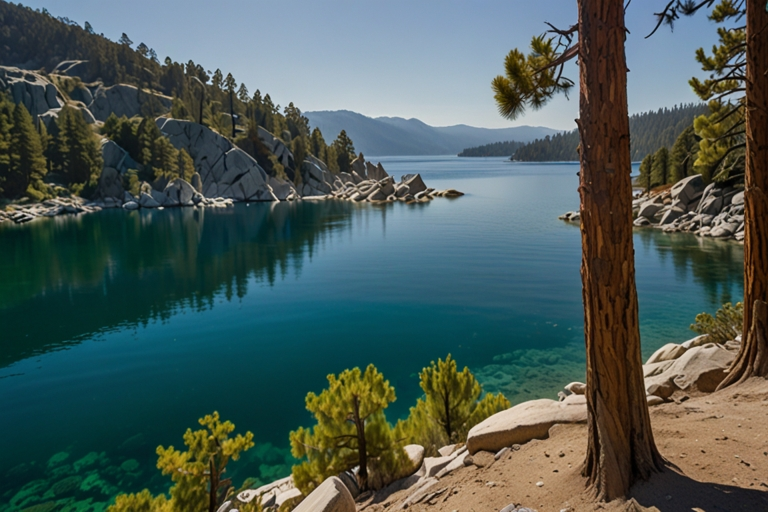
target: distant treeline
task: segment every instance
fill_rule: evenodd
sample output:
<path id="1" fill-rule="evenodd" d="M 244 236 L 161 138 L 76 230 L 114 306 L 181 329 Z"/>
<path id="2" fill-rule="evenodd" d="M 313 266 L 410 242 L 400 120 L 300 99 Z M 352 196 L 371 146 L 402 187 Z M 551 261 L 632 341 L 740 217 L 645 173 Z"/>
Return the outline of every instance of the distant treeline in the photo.
<path id="1" fill-rule="evenodd" d="M 507 141 L 505 142 L 497 142 L 476 147 L 464 149 L 461 153 L 458 154 L 459 157 L 498 157 L 502 156 L 507 157 L 515 153 L 517 149 L 524 145 L 523 143 L 512 141 Z"/>
<path id="2" fill-rule="evenodd" d="M 706 104 L 686 104 L 630 116 L 631 150 L 632 161 L 638 161 L 657 152 L 662 147 L 670 149 L 682 132 L 691 126 L 695 117 L 710 113 Z M 520 161 L 575 161 L 579 159 L 577 151 L 579 137 L 577 129 L 536 140 L 527 144 L 522 144 L 515 142 L 497 143 L 464 150 L 459 156 L 512 156 L 512 159 Z M 491 148 L 495 150 L 497 146 L 506 150 L 501 154 L 490 154 Z M 514 151 L 508 151 L 504 145 L 511 147 L 518 146 Z"/>

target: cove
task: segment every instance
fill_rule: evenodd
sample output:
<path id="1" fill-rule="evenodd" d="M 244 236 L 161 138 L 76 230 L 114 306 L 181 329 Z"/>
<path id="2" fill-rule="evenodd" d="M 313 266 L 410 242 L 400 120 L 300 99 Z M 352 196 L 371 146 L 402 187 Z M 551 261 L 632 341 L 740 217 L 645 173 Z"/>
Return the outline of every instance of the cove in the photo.
<path id="1" fill-rule="evenodd" d="M 91 452 L 104 455 L 80 473 L 97 472 L 101 483 L 93 488 L 93 500 L 106 502 L 115 493 L 167 489 L 169 481 L 154 468 L 157 444 L 180 446 L 182 433 L 213 409 L 236 424 L 238 431 L 252 430 L 258 443 L 229 474 L 238 485 L 248 476 L 266 482 L 289 473 L 288 431 L 311 422 L 303 404 L 306 392 L 322 390 L 326 374 L 373 363 L 394 385 L 398 399 L 387 412 L 390 422 L 404 416 L 420 394 L 417 375 L 423 366 L 449 353 L 475 373 L 487 391 L 501 391 L 514 403 L 538 397 L 554 397 L 565 382 L 584 379 L 579 228 L 556 219 L 561 213 L 578 208 L 576 164 L 516 164 L 500 158 L 392 157 L 380 160 L 391 176 L 419 172 L 430 187 L 465 191 L 464 197 L 421 204 L 370 205 L 338 201 L 239 204 L 229 209 L 180 209 L 128 212 L 113 210 L 85 216 L 44 219 L 20 226 L 0 224 L 0 403 L 3 413 L 0 441 L 0 504 L 8 502 L 25 484 L 40 479 L 55 483 L 46 466 L 55 453 L 69 454 L 61 466 L 71 465 Z M 737 244 L 651 230 L 635 231 L 635 254 L 644 358 L 666 342 L 680 342 L 693 336 L 687 327 L 700 311 L 714 312 L 723 302 L 740 300 L 743 293 L 743 248 Z"/>

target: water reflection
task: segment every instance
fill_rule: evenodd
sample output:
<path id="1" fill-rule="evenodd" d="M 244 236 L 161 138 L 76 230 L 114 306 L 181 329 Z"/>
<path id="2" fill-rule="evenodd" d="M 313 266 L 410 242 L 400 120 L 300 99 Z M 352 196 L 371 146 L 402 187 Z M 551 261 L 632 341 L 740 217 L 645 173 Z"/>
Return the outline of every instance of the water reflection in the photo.
<path id="1" fill-rule="evenodd" d="M 222 293 L 229 299 L 245 297 L 248 280 L 252 277 L 271 284 L 291 273 L 299 275 L 305 253 L 310 254 L 334 232 L 349 231 L 355 204 L 338 201 L 238 205 L 229 209 L 183 209 L 137 212 L 107 211 L 94 215 L 46 219 L 21 227 L 13 226 L 0 230 L 0 321 L 3 326 L 3 349 L 0 355 L 0 368 L 30 356 L 78 342 L 100 330 L 121 324 L 145 323 L 153 319 L 167 319 L 181 307 L 202 310 L 211 306 L 215 295 Z"/>
<path id="2" fill-rule="evenodd" d="M 734 242 L 699 237 L 684 233 L 663 233 L 657 230 L 643 229 L 636 233 L 645 252 L 650 252 L 652 248 L 656 251 L 662 264 L 672 263 L 676 281 L 687 281 L 689 275 L 704 295 L 709 305 L 715 308 L 726 302 L 741 301 L 743 293 L 743 246 Z"/>

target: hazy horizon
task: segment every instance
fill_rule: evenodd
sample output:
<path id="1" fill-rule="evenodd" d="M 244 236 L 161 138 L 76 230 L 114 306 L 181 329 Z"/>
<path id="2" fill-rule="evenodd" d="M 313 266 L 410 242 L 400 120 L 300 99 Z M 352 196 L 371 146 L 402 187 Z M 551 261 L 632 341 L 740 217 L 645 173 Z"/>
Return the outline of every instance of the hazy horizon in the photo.
<path id="1" fill-rule="evenodd" d="M 81 25 L 88 21 L 96 32 L 116 41 L 124 31 L 136 44 L 142 42 L 155 49 L 161 61 L 167 56 L 181 63 L 191 59 L 209 69 L 230 72 L 252 92 L 259 89 L 284 107 L 291 101 L 303 111 L 349 110 L 371 117 L 416 118 L 432 126 L 466 125 L 485 129 L 527 125 L 572 130 L 578 111 L 578 93 L 574 91 L 569 102 L 561 95 L 539 111 L 531 112 L 512 123 L 497 114 L 489 82 L 503 71 L 504 56 L 513 48 L 527 49 L 531 37 L 546 31 L 545 21 L 565 28 L 576 21 L 576 1 L 552 0 L 503 2 L 496 0 L 470 4 L 462 1 L 361 3 L 348 0 L 313 2 L 306 0 L 214 1 L 204 0 L 153 2 L 146 0 L 108 4 L 95 0 L 26 0 L 23 4 L 36 9 L 46 8 L 55 16 L 67 17 Z M 653 13 L 663 8 L 666 0 L 648 0 L 631 4 L 627 13 L 628 39 L 626 49 L 629 69 L 628 88 L 630 114 L 697 101 L 687 82 L 692 76 L 705 76 L 693 56 L 698 47 L 710 48 L 716 41 L 715 25 L 702 14 L 677 21 L 674 32 L 663 26 L 651 39 L 644 39 L 656 23 Z M 570 62 L 565 74 L 577 81 L 576 63 Z"/>

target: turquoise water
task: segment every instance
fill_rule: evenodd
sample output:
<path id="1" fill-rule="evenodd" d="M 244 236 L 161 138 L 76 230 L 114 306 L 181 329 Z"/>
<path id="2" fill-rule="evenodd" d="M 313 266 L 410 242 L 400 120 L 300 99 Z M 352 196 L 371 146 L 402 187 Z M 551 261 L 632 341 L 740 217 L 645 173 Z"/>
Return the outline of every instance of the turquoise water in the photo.
<path id="1" fill-rule="evenodd" d="M 0 445 L 0 503 L 7 503 L 26 483 L 28 494 L 42 495 L 29 481 L 42 488 L 68 477 L 99 479 L 99 486 L 62 491 L 56 498 L 104 503 L 117 491 L 164 490 L 169 483 L 153 468 L 157 444 L 181 446 L 181 434 L 200 417 L 216 409 L 239 428 L 253 432 L 259 445 L 232 469 L 236 485 L 249 476 L 266 482 L 290 471 L 287 433 L 311 422 L 303 404 L 307 391 L 321 391 L 328 373 L 374 363 L 395 386 L 398 399 L 387 412 L 391 421 L 404 415 L 420 394 L 417 373 L 432 360 L 450 353 L 473 370 L 488 391 L 502 391 L 513 403 L 543 396 L 555 397 L 561 385 L 584 377 L 579 228 L 556 219 L 560 213 L 578 208 L 576 164 L 515 164 L 502 159 L 388 158 L 381 161 L 393 176 L 420 171 L 429 187 L 462 189 L 468 195 L 421 204 L 366 205 L 335 201 L 241 205 L 225 210 L 106 211 L 93 215 L 45 219 L 21 226 L 0 224 L 0 406 L 2 410 Z M 635 247 L 644 355 L 665 343 L 691 338 L 688 326 L 696 314 L 742 297 L 743 249 L 736 244 L 648 230 L 635 232 Z M 62 461 L 48 459 L 62 451 L 68 456 Z"/>

